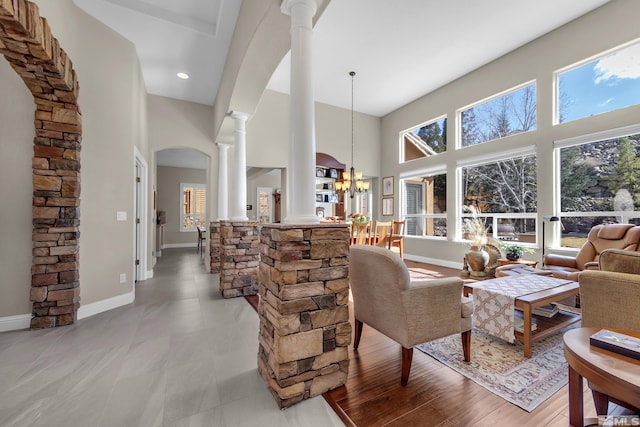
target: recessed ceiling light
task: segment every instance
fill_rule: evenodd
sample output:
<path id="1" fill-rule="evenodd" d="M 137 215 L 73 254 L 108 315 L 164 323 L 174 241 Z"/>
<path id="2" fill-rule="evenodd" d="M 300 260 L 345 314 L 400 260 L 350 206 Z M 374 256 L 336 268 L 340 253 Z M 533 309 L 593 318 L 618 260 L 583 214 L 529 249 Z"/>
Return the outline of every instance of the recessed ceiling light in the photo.
<path id="1" fill-rule="evenodd" d="M 179 72 L 178 74 L 177 72 L 177 77 L 179 77 L 181 79 L 185 79 L 185 80 L 189 78 L 189 75 L 183 72 Z"/>

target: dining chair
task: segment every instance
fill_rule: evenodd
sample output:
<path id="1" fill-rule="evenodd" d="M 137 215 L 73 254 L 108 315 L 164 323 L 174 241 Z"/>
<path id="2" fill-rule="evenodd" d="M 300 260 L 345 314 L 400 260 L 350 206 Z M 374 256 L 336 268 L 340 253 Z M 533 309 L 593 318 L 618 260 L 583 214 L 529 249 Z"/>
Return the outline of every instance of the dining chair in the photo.
<path id="1" fill-rule="evenodd" d="M 391 231 L 390 236 L 389 245 L 389 249 L 393 251 L 398 253 L 401 259 L 403 259 L 404 248 L 404 233 L 406 221 L 392 221 Z"/>
<path id="2" fill-rule="evenodd" d="M 390 244 L 390 236 L 392 224 L 389 220 L 389 222 L 376 221 L 375 224 L 374 231 L 370 238 L 370 244 L 373 245 L 390 249 L 389 242 Z"/>
<path id="3" fill-rule="evenodd" d="M 371 221 L 366 222 L 352 222 L 352 235 L 351 244 L 369 244 L 371 236 Z"/>

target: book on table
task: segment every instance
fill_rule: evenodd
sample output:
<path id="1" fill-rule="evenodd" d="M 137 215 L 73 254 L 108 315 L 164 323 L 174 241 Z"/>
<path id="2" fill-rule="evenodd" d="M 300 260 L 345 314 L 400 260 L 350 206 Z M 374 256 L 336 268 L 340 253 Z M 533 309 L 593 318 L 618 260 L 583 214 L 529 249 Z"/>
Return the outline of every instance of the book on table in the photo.
<path id="1" fill-rule="evenodd" d="M 538 307 L 532 310 L 532 313 L 535 315 L 541 316 L 549 318 L 553 317 L 554 315 L 558 313 L 559 310 L 556 304 L 550 304 L 544 306 Z"/>
<path id="2" fill-rule="evenodd" d="M 591 345 L 636 359 L 640 360 L 640 338 L 638 338 L 624 334 L 611 331 L 606 329 L 603 329 L 589 337 Z"/>
<path id="3" fill-rule="evenodd" d="M 515 331 L 522 333 L 524 332 L 524 321 L 523 319 L 519 317 L 515 317 L 514 320 L 514 327 Z M 535 331 L 537 329 L 537 325 L 534 318 L 531 321 L 531 331 Z"/>

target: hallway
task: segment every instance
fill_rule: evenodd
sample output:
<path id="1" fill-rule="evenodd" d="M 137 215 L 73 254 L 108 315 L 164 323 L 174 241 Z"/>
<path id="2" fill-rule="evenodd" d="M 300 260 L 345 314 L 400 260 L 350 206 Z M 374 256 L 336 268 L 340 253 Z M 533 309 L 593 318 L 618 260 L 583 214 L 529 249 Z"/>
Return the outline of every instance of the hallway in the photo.
<path id="1" fill-rule="evenodd" d="M 208 274 L 195 248 L 165 249 L 154 270 L 154 278 L 137 284 L 135 303 L 80 320 L 74 325 L 45 330 L 4 332 L 0 336 L 0 425 L 5 426 L 234 426 L 339 426 L 343 424 L 321 396 L 310 399 L 284 411 L 280 411 L 256 368 L 259 320 L 255 312 L 244 298 L 222 300 L 218 291 L 218 276 Z"/>

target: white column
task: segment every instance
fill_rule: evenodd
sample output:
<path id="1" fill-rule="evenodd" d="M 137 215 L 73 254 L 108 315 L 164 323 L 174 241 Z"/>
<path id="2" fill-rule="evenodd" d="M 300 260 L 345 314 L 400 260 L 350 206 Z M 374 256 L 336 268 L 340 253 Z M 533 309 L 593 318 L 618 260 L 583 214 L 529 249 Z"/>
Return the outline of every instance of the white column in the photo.
<path id="1" fill-rule="evenodd" d="M 228 212 L 228 152 L 229 145 L 222 143 L 216 143 L 219 151 L 218 156 L 218 215 L 217 220 L 220 221 L 229 219 Z"/>
<path id="2" fill-rule="evenodd" d="M 316 151 L 312 73 L 312 19 L 323 0 L 283 0 L 281 7 L 282 12 L 291 16 L 291 40 L 290 125 L 291 130 L 290 143 L 288 184 L 287 193 L 289 210 L 283 222 L 291 224 L 310 224 L 319 223 L 320 219 L 315 213 L 315 155 Z"/>
<path id="3" fill-rule="evenodd" d="M 232 204 L 231 221 L 249 221 L 246 212 L 247 195 L 246 186 L 246 130 L 245 126 L 249 115 L 245 113 L 233 111 L 230 116 L 234 119 L 234 165 L 232 189 Z"/>

